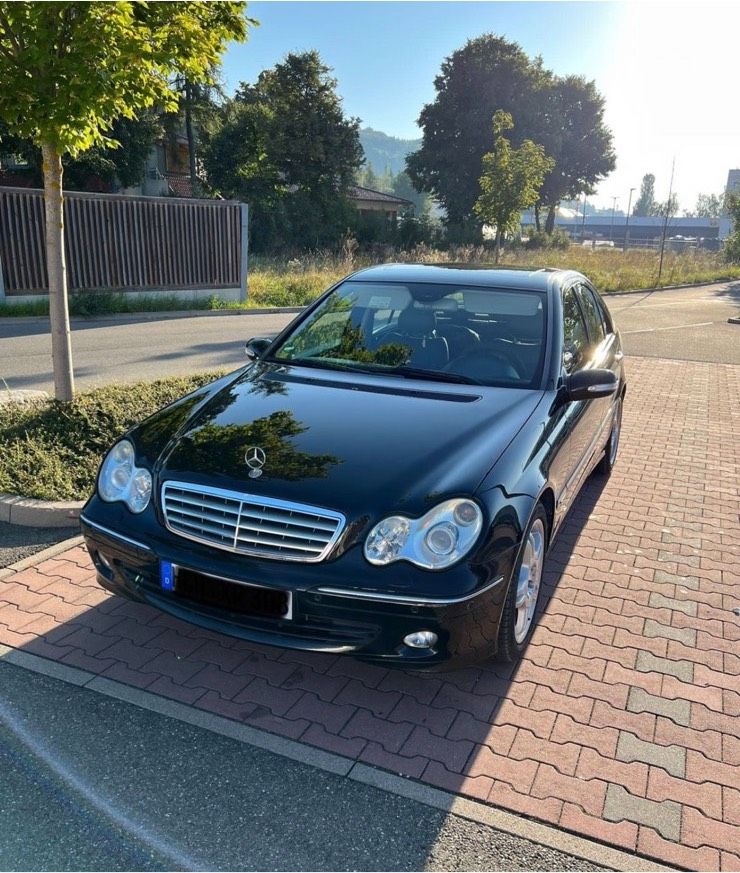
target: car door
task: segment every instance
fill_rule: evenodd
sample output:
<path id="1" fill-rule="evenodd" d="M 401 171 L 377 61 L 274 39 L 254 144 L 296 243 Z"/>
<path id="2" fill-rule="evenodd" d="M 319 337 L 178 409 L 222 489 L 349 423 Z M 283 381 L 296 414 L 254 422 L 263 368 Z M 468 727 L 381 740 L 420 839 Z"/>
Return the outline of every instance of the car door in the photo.
<path id="1" fill-rule="evenodd" d="M 605 307 L 591 287 L 586 284 L 580 284 L 577 289 L 590 339 L 590 367 L 610 370 L 620 379 L 622 354 L 618 336 L 614 331 Z M 589 401 L 589 414 L 593 419 L 593 426 L 596 433 L 595 443 L 592 447 L 592 455 L 600 452 L 607 439 L 612 418 L 613 405 L 616 395 L 600 398 Z M 588 470 L 590 457 L 586 464 Z"/>
<path id="2" fill-rule="evenodd" d="M 588 423 L 583 421 L 587 405 L 583 402 L 568 402 L 557 413 L 559 420 L 558 426 L 560 447 L 550 469 L 550 478 L 556 490 L 556 519 L 558 523 L 570 504 L 576 483 L 579 463 L 589 441 Z M 575 287 L 571 285 L 562 291 L 563 342 L 561 352 L 563 378 L 567 377 L 587 366 L 589 362 L 590 337 Z"/>

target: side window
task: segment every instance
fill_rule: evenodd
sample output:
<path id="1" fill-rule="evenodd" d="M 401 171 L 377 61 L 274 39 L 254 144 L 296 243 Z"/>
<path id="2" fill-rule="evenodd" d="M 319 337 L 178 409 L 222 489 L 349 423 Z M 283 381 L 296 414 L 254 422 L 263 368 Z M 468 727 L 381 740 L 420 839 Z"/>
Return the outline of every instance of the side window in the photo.
<path id="1" fill-rule="evenodd" d="M 595 348 L 605 339 L 605 331 L 603 322 L 601 312 L 590 289 L 580 284 L 579 289 L 579 294 L 585 317 L 591 342 L 591 348 Z"/>
<path id="2" fill-rule="evenodd" d="M 614 332 L 614 328 L 610 313 L 604 301 L 598 293 L 595 293 L 594 296 L 602 318 L 607 336 L 608 335 Z"/>
<path id="3" fill-rule="evenodd" d="M 568 374 L 582 368 L 586 361 L 589 342 L 585 324 L 574 288 L 569 288 L 563 294 L 563 321 L 564 333 L 563 364 Z"/>

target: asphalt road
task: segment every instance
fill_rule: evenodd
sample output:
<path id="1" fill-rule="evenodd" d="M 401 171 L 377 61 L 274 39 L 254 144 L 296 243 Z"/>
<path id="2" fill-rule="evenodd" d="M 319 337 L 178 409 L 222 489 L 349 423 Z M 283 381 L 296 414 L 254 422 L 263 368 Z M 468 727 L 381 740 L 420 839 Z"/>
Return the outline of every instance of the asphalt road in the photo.
<path id="1" fill-rule="evenodd" d="M 574 857 L 465 819 L 104 696 L 0 662 L 0 870 L 7 870 L 491 870 L 592 870 L 600 868 Z"/>
<path id="2" fill-rule="evenodd" d="M 239 314 L 155 319 L 132 316 L 114 320 L 76 320 L 73 325 L 73 351 L 78 388 L 84 388 L 105 383 L 155 378 L 220 368 L 234 369 L 244 363 L 243 344 L 252 336 L 275 333 L 296 316 L 292 314 Z M 688 289 L 608 296 L 607 302 L 621 329 L 627 354 L 740 364 L 740 326 L 726 323 L 729 316 L 740 314 L 740 282 L 699 286 Z M 15 388 L 53 390 L 48 325 L 42 320 L 0 319 L 0 380 Z"/>

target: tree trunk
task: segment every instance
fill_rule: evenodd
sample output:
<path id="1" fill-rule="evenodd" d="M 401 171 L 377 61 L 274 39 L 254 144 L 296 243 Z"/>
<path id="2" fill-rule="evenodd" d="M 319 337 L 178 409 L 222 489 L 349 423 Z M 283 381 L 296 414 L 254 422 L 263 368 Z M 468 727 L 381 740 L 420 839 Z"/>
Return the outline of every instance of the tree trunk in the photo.
<path id="1" fill-rule="evenodd" d="M 196 196 L 200 193 L 198 188 L 199 182 L 197 177 L 196 158 L 195 140 L 193 131 L 192 116 L 192 86 L 186 80 L 185 87 L 185 117 L 186 135 L 188 143 L 189 159 L 189 173 L 193 195 Z"/>
<path id="2" fill-rule="evenodd" d="M 46 255 L 49 286 L 49 299 L 53 370 L 56 399 L 69 402 L 74 399 L 74 380 L 72 364 L 71 339 L 68 306 L 68 295 L 64 243 L 62 177 L 62 167 L 61 156 L 54 145 L 46 143 L 42 147 L 45 206 Z"/>
<path id="3" fill-rule="evenodd" d="M 540 212 L 540 205 L 538 202 L 534 207 L 535 226 L 538 233 L 541 229 Z"/>
<path id="4" fill-rule="evenodd" d="M 548 235 L 552 234 L 555 226 L 556 208 L 555 204 L 548 207 L 548 212 L 545 227 L 545 231 Z"/>
<path id="5" fill-rule="evenodd" d="M 497 228 L 496 234 L 495 245 L 495 253 L 494 260 L 495 264 L 499 264 L 500 258 L 501 247 L 502 237 L 502 232 L 500 228 Z"/>

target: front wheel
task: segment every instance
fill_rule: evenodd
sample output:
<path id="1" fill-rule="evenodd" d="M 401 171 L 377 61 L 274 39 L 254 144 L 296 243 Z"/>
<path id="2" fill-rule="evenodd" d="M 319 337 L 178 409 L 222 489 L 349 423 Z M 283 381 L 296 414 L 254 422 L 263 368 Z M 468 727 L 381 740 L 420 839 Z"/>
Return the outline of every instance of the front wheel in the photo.
<path id="1" fill-rule="evenodd" d="M 497 659 L 504 662 L 513 662 L 519 659 L 529 641 L 535 622 L 535 614 L 541 587 L 547 543 L 547 532 L 548 526 L 547 515 L 543 506 L 538 504 L 525 532 L 504 607 L 498 634 Z"/>
<path id="2" fill-rule="evenodd" d="M 595 469 L 598 474 L 605 476 L 610 476 L 617 459 L 621 429 L 623 401 L 621 397 L 616 401 L 609 439 L 605 447 L 604 455 L 598 464 Z"/>

